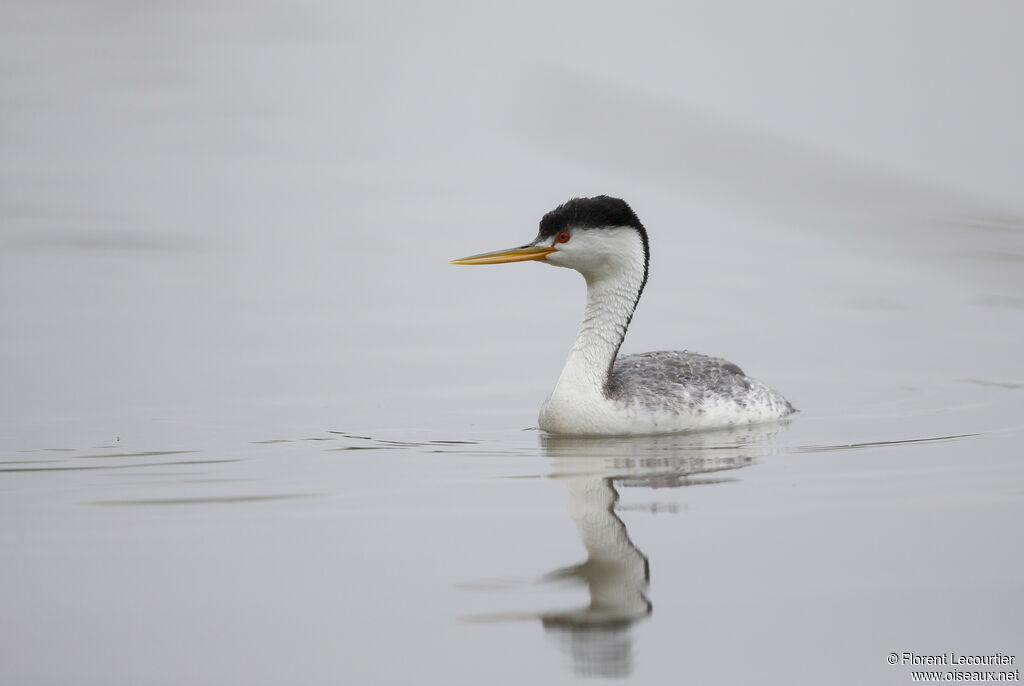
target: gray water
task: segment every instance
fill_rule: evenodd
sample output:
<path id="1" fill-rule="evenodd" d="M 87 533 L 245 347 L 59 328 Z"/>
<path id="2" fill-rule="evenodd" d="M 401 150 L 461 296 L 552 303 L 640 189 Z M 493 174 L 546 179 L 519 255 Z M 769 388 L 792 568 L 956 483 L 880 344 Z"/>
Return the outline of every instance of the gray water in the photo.
<path id="1" fill-rule="evenodd" d="M 3 2 L 0 15 L 0 684 L 569 683 L 592 677 L 647 684 L 908 684 L 912 667 L 886 664 L 890 652 L 1021 655 L 1024 380 L 1024 160 L 1021 11 L 1015 4 L 663 6 L 401 4 Z M 788 424 L 697 435 L 590 440 L 550 437 L 536 430 L 536 411 L 558 374 L 583 306 L 580 277 L 534 264 L 452 268 L 447 259 L 528 242 L 542 214 L 570 196 L 601 193 L 627 198 L 652 234 L 652 274 L 623 351 L 686 348 L 726 357 L 786 395 L 802 411 Z"/>

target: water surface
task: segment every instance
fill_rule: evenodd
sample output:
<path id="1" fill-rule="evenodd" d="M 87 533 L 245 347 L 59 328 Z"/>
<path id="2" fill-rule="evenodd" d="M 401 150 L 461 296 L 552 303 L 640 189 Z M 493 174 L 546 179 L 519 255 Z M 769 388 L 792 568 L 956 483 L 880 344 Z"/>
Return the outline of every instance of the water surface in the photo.
<path id="1" fill-rule="evenodd" d="M 2 684 L 572 683 L 593 677 L 640 683 L 908 683 L 911 669 L 885 663 L 889 652 L 1021 655 L 1024 378 L 1024 209 L 1019 83 L 1001 76 L 1022 59 L 1016 8 L 887 10 L 883 27 L 869 9 L 831 13 L 746 7 L 744 23 L 724 9 L 527 7 L 509 10 L 254 3 L 242 14 L 227 4 L 7 3 L 0 10 L 0 676 Z M 681 347 L 726 357 L 782 392 L 802 411 L 787 423 L 704 434 L 593 440 L 551 437 L 536 430 L 536 412 L 558 373 L 582 309 L 582 279 L 538 264 L 456 269 L 446 259 L 531 240 L 540 216 L 567 197 L 600 193 L 628 198 L 652 234 L 651 276 L 623 352 Z"/>

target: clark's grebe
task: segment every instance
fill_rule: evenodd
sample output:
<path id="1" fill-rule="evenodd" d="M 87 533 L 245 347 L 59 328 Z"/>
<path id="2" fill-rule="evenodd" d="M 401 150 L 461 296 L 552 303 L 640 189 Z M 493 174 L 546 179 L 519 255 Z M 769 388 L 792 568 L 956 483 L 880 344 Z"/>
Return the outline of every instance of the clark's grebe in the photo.
<path id="1" fill-rule="evenodd" d="M 739 367 L 725 360 L 686 351 L 662 351 L 616 357 L 648 277 L 649 243 L 645 228 L 625 200 L 604 196 L 572 199 L 542 217 L 538 236 L 529 245 L 452 260 L 452 264 L 476 265 L 535 260 L 578 270 L 587 282 L 587 299 L 583 320 L 563 371 L 539 414 L 540 429 L 556 434 L 651 434 L 711 429 L 780 419 L 796 411 L 786 399 L 759 381 L 747 377 Z"/>

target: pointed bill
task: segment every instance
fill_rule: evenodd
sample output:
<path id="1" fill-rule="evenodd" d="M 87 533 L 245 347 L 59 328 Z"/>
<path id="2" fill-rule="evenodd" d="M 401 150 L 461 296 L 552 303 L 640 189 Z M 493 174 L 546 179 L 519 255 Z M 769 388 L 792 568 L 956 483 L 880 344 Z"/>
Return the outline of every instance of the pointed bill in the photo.
<path id="1" fill-rule="evenodd" d="M 534 260 L 543 260 L 551 253 L 557 250 L 552 247 L 546 247 L 529 245 L 515 248 L 485 253 L 452 260 L 448 263 L 459 265 L 482 265 Z"/>

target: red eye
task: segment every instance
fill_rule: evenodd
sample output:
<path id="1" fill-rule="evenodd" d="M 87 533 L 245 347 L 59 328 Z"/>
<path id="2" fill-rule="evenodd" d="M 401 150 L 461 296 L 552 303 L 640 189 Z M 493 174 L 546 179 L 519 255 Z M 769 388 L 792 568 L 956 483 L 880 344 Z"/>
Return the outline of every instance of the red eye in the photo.
<path id="1" fill-rule="evenodd" d="M 565 243 L 569 241 L 571 235 L 566 231 L 561 231 L 557 236 L 556 240 L 561 243 Z"/>

